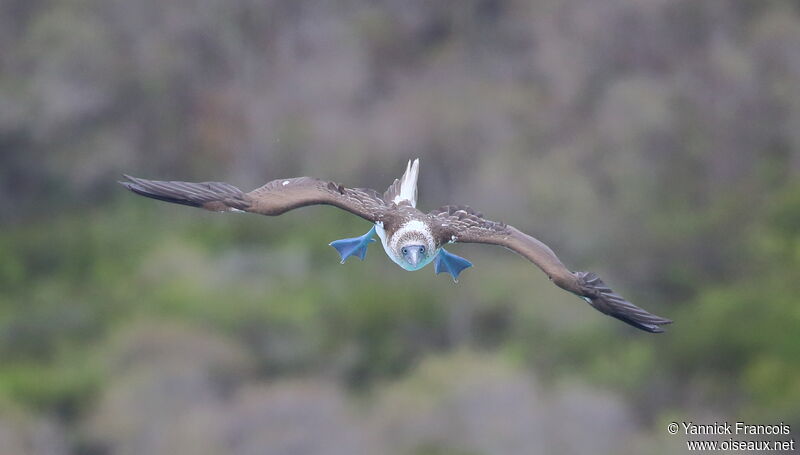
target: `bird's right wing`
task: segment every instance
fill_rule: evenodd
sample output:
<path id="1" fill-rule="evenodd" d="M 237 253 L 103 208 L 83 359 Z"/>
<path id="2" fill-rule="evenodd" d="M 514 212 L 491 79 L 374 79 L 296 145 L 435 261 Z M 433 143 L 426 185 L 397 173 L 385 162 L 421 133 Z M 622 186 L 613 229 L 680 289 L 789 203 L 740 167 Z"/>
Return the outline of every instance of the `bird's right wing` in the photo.
<path id="1" fill-rule="evenodd" d="M 151 198 L 173 203 L 197 207 L 213 211 L 242 211 L 272 216 L 276 216 L 296 208 L 312 205 L 331 205 L 359 216 L 371 222 L 380 221 L 386 212 L 387 206 L 376 191 L 363 188 L 349 188 L 339 184 L 310 177 L 302 177 L 274 180 L 254 190 L 247 193 L 230 184 L 218 182 L 207 182 L 195 183 L 189 182 L 148 180 L 125 175 L 128 181 L 120 183 L 132 192 Z"/>

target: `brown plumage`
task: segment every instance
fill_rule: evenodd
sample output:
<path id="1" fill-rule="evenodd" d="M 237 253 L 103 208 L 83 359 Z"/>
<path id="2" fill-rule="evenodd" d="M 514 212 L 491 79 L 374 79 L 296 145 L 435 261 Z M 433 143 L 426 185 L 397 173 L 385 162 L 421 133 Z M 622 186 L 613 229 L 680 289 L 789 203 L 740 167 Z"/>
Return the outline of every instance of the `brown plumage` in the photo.
<path id="1" fill-rule="evenodd" d="M 670 324 L 671 320 L 654 315 L 634 305 L 612 291 L 594 272 L 572 272 L 567 269 L 551 249 L 539 240 L 505 224 L 485 219 L 482 214 L 466 206 L 445 206 L 429 213 L 435 220 L 435 235 L 438 239 L 445 240 L 454 237 L 457 243 L 482 243 L 502 246 L 521 255 L 539 267 L 557 286 L 581 297 L 597 310 L 643 330 L 655 333 L 663 332 L 661 325 Z"/>
<path id="2" fill-rule="evenodd" d="M 221 212 L 237 210 L 271 216 L 275 216 L 296 208 L 312 205 L 332 205 L 373 222 L 382 220 L 388 206 L 375 190 L 360 188 L 348 188 L 334 182 L 308 177 L 302 177 L 274 180 L 252 191 L 245 193 L 235 186 L 219 182 L 203 182 L 199 183 L 149 180 L 124 175 L 130 182 L 119 182 L 124 186 L 135 193 L 148 197 L 169 202 L 202 208 L 207 210 Z"/>
<path id="3" fill-rule="evenodd" d="M 426 214 L 416 209 L 416 175 L 418 162 L 410 163 L 402 180 L 395 180 L 383 195 L 371 189 L 346 187 L 340 184 L 309 177 L 303 177 L 274 180 L 252 191 L 246 193 L 229 184 L 217 182 L 198 183 L 149 180 L 126 176 L 129 181 L 120 183 L 135 193 L 159 200 L 217 211 L 242 211 L 274 216 L 296 208 L 312 205 L 331 205 L 352 213 L 376 224 L 387 252 L 392 258 L 391 244 L 424 244 L 426 238 L 432 239 L 437 254 L 447 243 L 482 243 L 502 246 L 519 254 L 535 264 L 558 286 L 582 298 L 597 310 L 645 331 L 656 333 L 664 331 L 661 326 L 673 321 L 654 315 L 632 304 L 611 290 L 596 274 L 589 272 L 570 272 L 547 245 L 511 226 L 486 219 L 482 214 L 466 206 L 447 205 Z M 407 186 L 405 192 L 401 191 L 403 183 Z M 396 255 L 392 259 L 402 265 Z"/>

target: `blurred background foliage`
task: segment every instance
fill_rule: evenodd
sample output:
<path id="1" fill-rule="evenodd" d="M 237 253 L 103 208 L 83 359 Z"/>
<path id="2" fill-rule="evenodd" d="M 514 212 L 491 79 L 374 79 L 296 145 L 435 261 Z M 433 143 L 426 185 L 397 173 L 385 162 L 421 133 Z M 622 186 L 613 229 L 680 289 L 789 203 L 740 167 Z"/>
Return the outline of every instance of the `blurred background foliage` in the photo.
<path id="1" fill-rule="evenodd" d="M 683 438 L 665 435 L 670 420 L 741 420 L 800 425 L 800 9 L 794 1 L 594 0 L 345 1 L 249 0 L 0 0 L 0 454 L 385 454 L 684 453 Z M 413 157 L 421 157 L 420 198 L 423 210 L 449 203 L 467 204 L 543 239 L 575 270 L 595 270 L 631 301 L 676 321 L 664 335 L 650 336 L 601 315 L 559 290 L 523 259 L 488 247 L 455 245 L 455 251 L 476 263 L 456 285 L 432 272 L 402 273 L 373 245 L 366 261 L 340 265 L 328 242 L 366 232 L 368 224 L 331 208 L 309 208 L 277 218 L 213 214 L 136 198 L 115 184 L 123 172 L 149 178 L 228 181 L 248 190 L 276 177 L 310 175 L 383 190 Z"/>

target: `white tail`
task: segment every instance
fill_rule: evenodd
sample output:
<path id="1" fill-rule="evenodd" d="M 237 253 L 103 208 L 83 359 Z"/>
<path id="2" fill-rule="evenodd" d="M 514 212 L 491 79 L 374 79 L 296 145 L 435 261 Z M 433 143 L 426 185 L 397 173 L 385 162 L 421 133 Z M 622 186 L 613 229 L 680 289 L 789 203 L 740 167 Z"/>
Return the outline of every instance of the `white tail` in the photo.
<path id="1" fill-rule="evenodd" d="M 419 169 L 419 159 L 415 159 L 413 162 L 409 160 L 406 170 L 400 180 L 400 193 L 392 200 L 396 203 L 405 200 L 410 202 L 412 206 L 416 207 L 417 197 L 417 184 Z"/>

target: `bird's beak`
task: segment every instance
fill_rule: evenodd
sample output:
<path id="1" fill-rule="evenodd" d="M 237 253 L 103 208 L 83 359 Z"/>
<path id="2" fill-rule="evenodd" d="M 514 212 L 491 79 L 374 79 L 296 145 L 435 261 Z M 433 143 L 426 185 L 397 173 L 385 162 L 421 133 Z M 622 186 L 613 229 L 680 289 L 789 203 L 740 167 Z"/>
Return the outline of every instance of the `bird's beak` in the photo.
<path id="1" fill-rule="evenodd" d="M 406 259 L 409 263 L 410 264 L 415 267 L 417 266 L 420 260 L 419 252 L 417 248 L 411 248 L 406 256 Z"/>

